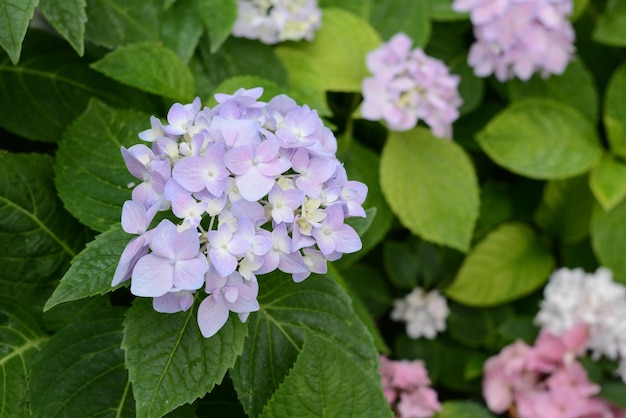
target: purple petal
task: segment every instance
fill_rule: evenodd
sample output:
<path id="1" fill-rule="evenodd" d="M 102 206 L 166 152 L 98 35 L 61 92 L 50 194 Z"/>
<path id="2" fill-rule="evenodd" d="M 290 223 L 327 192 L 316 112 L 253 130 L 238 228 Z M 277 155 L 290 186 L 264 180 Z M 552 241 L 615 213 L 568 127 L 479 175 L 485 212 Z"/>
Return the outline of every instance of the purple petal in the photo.
<path id="1" fill-rule="evenodd" d="M 227 168 L 235 175 L 242 175 L 248 172 L 253 166 L 252 162 L 255 156 L 253 146 L 243 146 L 241 147 L 237 147 L 230 150 L 225 154 L 224 159 Z"/>
<path id="2" fill-rule="evenodd" d="M 174 268 L 167 259 L 152 254 L 148 254 L 141 258 L 137 263 L 133 271 L 131 283 L 131 293 L 137 296 L 156 297 L 164 295 L 172 288 L 174 279 Z"/>
<path id="3" fill-rule="evenodd" d="M 198 310 L 198 324 L 202 334 L 206 339 L 216 334 L 224 325 L 228 319 L 229 311 L 227 308 L 216 301 L 213 296 L 209 296 L 200 303 Z"/>
<path id="4" fill-rule="evenodd" d="M 201 254 L 198 257 L 190 260 L 184 260 L 176 262 L 174 266 L 174 288 L 185 290 L 196 290 L 202 287 L 205 280 L 205 274 L 208 270 L 209 266 L 206 257 Z"/>
<path id="5" fill-rule="evenodd" d="M 236 184 L 242 197 L 249 201 L 257 201 L 269 193 L 275 183 L 274 178 L 264 176 L 256 169 L 250 169 L 247 173 L 236 178 Z"/>
<path id="6" fill-rule="evenodd" d="M 224 249 L 218 249 L 214 248 L 209 251 L 209 256 L 212 263 L 215 268 L 219 274 L 225 277 L 232 273 L 236 270 L 237 264 L 237 258 Z"/>
<path id="7" fill-rule="evenodd" d="M 148 253 L 148 247 L 145 236 L 138 236 L 129 241 L 122 253 L 112 280 L 111 286 L 116 286 L 131 277 L 131 274 L 138 260 Z"/>
<path id="8" fill-rule="evenodd" d="M 166 313 L 174 313 L 188 310 L 192 306 L 194 297 L 191 292 L 182 290 L 184 291 L 169 292 L 162 296 L 153 298 L 153 307 L 157 312 Z"/>

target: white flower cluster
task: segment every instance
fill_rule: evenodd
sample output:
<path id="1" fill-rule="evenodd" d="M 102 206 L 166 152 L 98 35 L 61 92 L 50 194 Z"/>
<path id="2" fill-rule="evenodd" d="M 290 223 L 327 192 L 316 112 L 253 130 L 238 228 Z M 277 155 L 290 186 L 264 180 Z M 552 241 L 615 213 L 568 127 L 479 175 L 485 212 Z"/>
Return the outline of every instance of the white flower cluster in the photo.
<path id="1" fill-rule="evenodd" d="M 312 41 L 316 30 L 321 26 L 321 13 L 316 0 L 239 0 L 237 19 L 232 30 L 233 36 L 259 40 L 267 44 L 273 44 L 283 41 L 298 41 L 304 39 Z"/>
<path id="2" fill-rule="evenodd" d="M 540 305 L 540 310 L 535 318 L 535 322 L 555 334 L 559 335 L 569 330 L 578 323 L 582 322 L 588 325 L 589 333 L 589 340 L 588 347 L 593 357 L 598 358 L 603 355 L 612 360 L 620 360 L 619 372 L 622 378 L 626 383 L 626 287 L 621 284 L 614 282 L 611 271 L 601 267 L 594 274 L 586 273 L 580 268 L 572 270 L 566 268 L 562 268 L 554 272 L 544 290 L 544 299 Z"/>
<path id="3" fill-rule="evenodd" d="M 446 328 L 446 319 L 449 313 L 446 299 L 436 290 L 427 292 L 423 289 L 418 287 L 402 299 L 398 299 L 394 300 L 394 308 L 391 314 L 391 318 L 396 321 L 403 321 L 407 323 L 406 332 L 412 339 L 417 339 L 423 336 L 429 339 L 433 339 L 438 332 L 443 332 Z"/>

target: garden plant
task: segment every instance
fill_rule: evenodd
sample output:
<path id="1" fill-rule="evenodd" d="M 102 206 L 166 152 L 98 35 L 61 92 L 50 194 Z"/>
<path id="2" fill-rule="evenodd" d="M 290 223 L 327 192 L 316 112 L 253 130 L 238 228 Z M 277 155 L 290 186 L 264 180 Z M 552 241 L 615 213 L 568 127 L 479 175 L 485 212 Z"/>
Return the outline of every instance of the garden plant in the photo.
<path id="1" fill-rule="evenodd" d="M 626 418 L 626 0 L 0 0 L 0 409 L 0 417 L 191 417 Z"/>

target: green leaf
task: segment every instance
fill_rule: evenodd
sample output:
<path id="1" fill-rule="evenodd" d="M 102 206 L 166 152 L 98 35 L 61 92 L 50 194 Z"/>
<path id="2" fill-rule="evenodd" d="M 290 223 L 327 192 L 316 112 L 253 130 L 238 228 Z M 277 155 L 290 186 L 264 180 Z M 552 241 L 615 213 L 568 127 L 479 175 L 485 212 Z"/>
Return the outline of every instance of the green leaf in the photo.
<path id="1" fill-rule="evenodd" d="M 197 307 L 184 312 L 172 314 L 164 314 L 154 311 L 151 300 L 138 297 L 128 311 L 124 323 L 124 335 L 121 346 L 126 352 L 126 366 L 128 370 L 136 403 L 137 417 L 146 417 L 161 416 L 183 404 L 190 403 L 209 392 L 215 384 L 220 383 L 228 369 L 232 366 L 242 351 L 247 329 L 233 313 L 222 329 L 211 338 L 204 338 L 200 332 L 196 319 Z"/>
<path id="2" fill-rule="evenodd" d="M 446 320 L 448 331 L 453 338 L 462 344 L 469 347 L 486 347 L 493 346 L 497 339 L 498 329 L 498 325 L 506 320 L 512 315 L 512 309 L 508 306 L 501 306 L 490 308 L 472 308 L 452 302 L 448 304 L 450 310 L 450 314 Z"/>
<path id="3" fill-rule="evenodd" d="M 607 86 L 604 107 L 603 119 L 609 144 L 612 152 L 621 157 L 626 157 L 626 64 L 623 64 L 613 73 Z"/>
<path id="4" fill-rule="evenodd" d="M 231 37 L 226 40 L 218 52 L 213 53 L 210 51 L 208 39 L 204 38 L 199 46 L 199 55 L 201 59 L 201 73 L 196 75 L 197 79 L 204 76 L 210 89 L 204 92 L 197 92 L 202 96 L 207 96 L 214 91 L 217 86 L 229 78 L 237 76 L 248 76 L 252 75 L 272 81 L 279 85 L 284 84 L 287 77 L 284 67 L 274 52 L 273 47 L 251 40 Z M 312 103 L 307 103 L 314 108 Z"/>
<path id="5" fill-rule="evenodd" d="M 22 45 L 29 23 L 33 16 L 38 0 L 3 0 L 0 4 L 0 45 L 8 54 L 13 64 L 17 64 L 20 58 Z"/>
<path id="6" fill-rule="evenodd" d="M 48 339 L 37 320 L 34 319 L 34 313 L 25 308 L 26 305 L 12 298 L 0 297 L 0 400 L 0 417 L 26 417 L 31 416 L 27 400 L 28 394 L 28 379 L 32 361 L 36 354 Z M 4 295 L 11 295 L 11 293 L 0 292 Z"/>
<path id="7" fill-rule="evenodd" d="M 589 3 L 590 0 L 574 0 L 573 3 L 573 10 L 571 15 L 570 18 L 571 21 L 575 21 L 577 20 L 582 16 L 583 16 L 588 7 Z"/>
<path id="8" fill-rule="evenodd" d="M 158 12 L 161 2 L 157 0 L 148 0 L 127 2 L 127 0 L 88 0 L 86 12 L 88 21 L 85 35 L 86 39 L 98 45 L 111 49 L 121 45 L 132 43 L 150 41 L 159 41 L 159 29 Z"/>
<path id="9" fill-rule="evenodd" d="M 530 97 L 541 97 L 558 101 L 570 105 L 595 124 L 598 120 L 599 98 L 592 75 L 581 60 L 571 61 L 562 75 L 553 75 L 547 78 L 536 75 L 526 82 L 515 78 L 507 83 L 509 96 L 513 100 L 519 100 Z"/>
<path id="10" fill-rule="evenodd" d="M 335 347 L 341 351 L 357 365 L 353 373 L 363 372 L 373 378 L 378 375 L 378 356 L 369 333 L 352 310 L 350 300 L 338 284 L 324 276 L 313 276 L 301 283 L 293 283 L 289 275 L 278 273 L 273 273 L 262 277 L 258 300 L 261 306 L 260 311 L 250 316 L 247 324 L 249 332 L 243 353 L 230 373 L 241 402 L 249 416 L 258 416 L 262 409 L 285 378 L 301 353 L 305 342 L 305 334 L 309 332 L 324 340 L 328 349 Z"/>
<path id="11" fill-rule="evenodd" d="M 371 225 L 361 237 L 363 246 L 359 252 L 350 254 L 346 254 L 336 263 L 340 268 L 344 268 L 354 262 L 366 255 L 369 251 L 382 241 L 391 227 L 393 218 L 393 213 L 385 200 L 380 186 L 379 173 L 380 158 L 375 152 L 370 149 L 365 147 L 357 142 L 353 141 L 348 152 L 343 153 L 339 153 L 338 157 L 343 163 L 350 180 L 355 180 L 365 183 L 368 187 L 368 193 L 365 201 L 363 205 L 366 210 L 370 208 L 375 208 L 376 212 L 375 216 L 371 221 Z"/>
<path id="12" fill-rule="evenodd" d="M 191 72 L 179 56 L 171 50 L 156 43 L 139 43 L 119 47 L 105 56 L 100 60 L 91 64 L 92 68 L 120 82 L 150 93 L 163 96 L 184 102 L 192 101 L 195 89 L 193 76 Z"/>
<path id="13" fill-rule="evenodd" d="M 111 283 L 113 276 L 121 255 L 126 245 L 133 236 L 126 233 L 117 224 L 95 238 L 95 240 L 87 244 L 86 248 L 71 261 L 71 267 L 63 277 L 57 287 L 44 306 L 44 312 L 62 303 L 97 295 L 104 295 L 112 290 Z"/>
<path id="14" fill-rule="evenodd" d="M 422 47 L 427 44 L 430 34 L 431 27 L 429 19 L 429 12 L 430 10 L 428 1 L 400 0 L 391 1 L 381 0 L 373 1 L 373 6 L 370 12 L 369 22 L 377 31 L 383 40 L 388 40 L 397 33 L 402 32 L 409 36 L 414 42 L 413 47 Z"/>
<path id="15" fill-rule="evenodd" d="M 452 9 L 452 5 L 455 0 L 429 0 L 430 6 L 430 16 L 431 20 L 436 21 L 451 21 L 468 20 L 469 18 L 468 13 L 462 13 L 456 12 Z"/>
<path id="16" fill-rule="evenodd" d="M 380 45 L 380 38 L 376 31 L 364 20 L 346 11 L 336 8 L 329 8 L 323 10 L 322 26 L 312 42 L 302 42 L 291 45 L 279 45 L 275 51 L 286 67 L 290 78 L 289 85 L 293 90 L 302 91 L 313 89 L 319 94 L 325 91 L 360 92 L 362 80 L 369 75 L 365 62 L 365 55 Z M 310 86 L 306 84 L 315 79 L 315 84 Z"/>
<path id="17" fill-rule="evenodd" d="M 261 416 L 265 418 L 288 418 L 296 416 L 325 417 L 359 417 L 363 416 L 382 417 L 393 417 L 392 411 L 382 394 L 379 380 L 364 371 L 358 363 L 340 347 L 317 334 L 307 330 L 303 346 L 293 368 L 263 410 Z"/>
<path id="18" fill-rule="evenodd" d="M 554 266 L 554 258 L 538 236 L 526 225 L 519 223 L 508 223 L 502 225 L 487 236 L 468 254 L 452 284 L 445 291 L 448 297 L 460 303 L 470 306 L 482 307 L 500 304 L 517 299 L 530 293 L 542 285 L 547 279 Z"/>
<path id="19" fill-rule="evenodd" d="M 124 309 L 108 307 L 94 312 L 68 325 L 52 336 L 34 360 L 30 378 L 29 399 L 34 418 L 105 415 L 130 418 L 135 416 L 134 403 L 127 372 L 124 368 L 124 354 L 120 347 L 122 339 L 122 321 Z"/>
<path id="20" fill-rule="evenodd" d="M 534 216 L 536 223 L 551 235 L 567 243 L 579 242 L 587 236 L 592 212 L 596 204 L 595 199 L 588 186 L 588 179 L 586 175 L 560 180 L 549 181 L 545 186 L 542 200 Z"/>
<path id="21" fill-rule="evenodd" d="M 521 339 L 529 345 L 533 345 L 539 332 L 538 326 L 534 325 L 532 317 L 512 317 L 501 324 L 498 328 L 499 333 L 504 337 L 513 342 L 518 339 Z"/>
<path id="22" fill-rule="evenodd" d="M 136 112 L 113 109 L 97 101 L 92 101 L 86 110 L 67 130 L 57 152 L 57 162 L 55 166 L 56 183 L 59 195 L 68 210 L 84 224 L 97 231 L 106 231 L 111 225 L 119 223 L 123 202 L 131 197 L 129 185 L 139 181 L 128 172 L 120 152 L 120 146 L 129 147 L 139 142 L 137 134 L 149 127 L 149 116 Z"/>
<path id="23" fill-rule="evenodd" d="M 184 63 L 188 63 L 197 47 L 204 31 L 201 18 L 199 16 L 195 0 L 177 0 L 174 5 L 166 10 L 161 10 L 159 14 L 160 30 L 160 35 L 164 46 L 177 53 Z"/>
<path id="24" fill-rule="evenodd" d="M 536 179 L 557 179 L 569 177 L 588 171 L 600 158 L 602 151 L 596 131 L 592 124 L 576 110 L 566 104 L 547 99 L 529 98 L 514 103 L 494 117 L 482 131 L 477 134 L 476 139 L 482 148 L 494 162 L 515 173 Z"/>
<path id="25" fill-rule="evenodd" d="M 626 46 L 626 0 L 608 0 L 604 12 L 597 20 L 596 25 L 592 34 L 592 38 L 596 41 L 607 45 L 621 47 Z"/>
<path id="26" fill-rule="evenodd" d="M 14 154 L 0 153 L 0 265 L 0 294 L 9 295 L 14 299 L 26 301 L 33 307 L 43 303 L 52 290 L 53 286 L 69 266 L 69 260 L 75 256 L 84 243 L 85 231 L 63 208 L 54 188 L 52 167 L 53 159 L 49 156 L 37 154 Z"/>
<path id="27" fill-rule="evenodd" d="M 389 204 L 404 226 L 426 240 L 465 251 L 469 248 L 471 236 L 478 213 L 479 202 L 477 181 L 471 161 L 462 148 L 452 142 L 435 138 L 427 129 L 419 127 L 410 131 L 391 133 L 383 149 L 380 168 L 380 179 L 383 192 Z"/>
<path id="28" fill-rule="evenodd" d="M 205 27 L 208 32 L 211 42 L 210 48 L 212 53 L 216 52 L 230 35 L 233 26 L 237 18 L 238 5 L 236 0 L 198 0 L 199 12 Z"/>
<path id="29" fill-rule="evenodd" d="M 86 60 L 79 58 L 66 42 L 55 36 L 32 30 L 25 42 L 20 66 L 12 66 L 5 57 L 0 64 L 0 126 L 22 137 L 39 141 L 56 142 L 60 140 L 64 131 L 71 122 L 83 112 L 90 98 L 97 98 L 111 105 L 123 108 L 140 108 L 153 109 L 152 103 L 147 99 L 145 94 L 119 84 L 90 69 Z"/>
<path id="30" fill-rule="evenodd" d="M 592 246 L 595 254 L 600 264 L 612 270 L 619 282 L 626 283 L 626 260 L 623 249 L 626 248 L 626 199 L 607 212 L 598 206 L 592 215 L 591 230 Z"/>
<path id="31" fill-rule="evenodd" d="M 371 316 L 376 318 L 387 314 L 392 305 L 392 297 L 390 287 L 385 277 L 376 269 L 363 263 L 356 263 L 340 271 L 347 285 L 351 288 L 352 293 L 357 295 L 363 302 Z"/>
<path id="32" fill-rule="evenodd" d="M 468 401 L 447 401 L 442 403 L 442 410 L 433 417 L 436 418 L 493 418 L 494 416 L 483 406 L 474 402 Z"/>
<path id="33" fill-rule="evenodd" d="M 39 0 L 39 8 L 46 19 L 54 28 L 58 32 L 67 40 L 75 51 L 82 57 L 84 50 L 85 21 L 87 21 L 86 8 L 86 0 Z"/>
<path id="34" fill-rule="evenodd" d="M 591 172 L 589 180 L 589 185 L 594 195 L 605 211 L 609 211 L 622 201 L 626 196 L 626 165 L 620 161 L 607 154 Z"/>
<path id="35" fill-rule="evenodd" d="M 618 407 L 626 410 L 626 385 L 621 381 L 606 381 L 601 383 L 601 389 L 597 396 L 606 400 Z"/>
<path id="36" fill-rule="evenodd" d="M 398 242 L 391 240 L 386 240 L 383 244 L 383 259 L 386 275 L 395 288 L 400 289 L 412 289 L 417 286 L 417 281 L 421 266 L 420 261 L 417 256 L 417 250 L 412 243 L 402 242 Z"/>

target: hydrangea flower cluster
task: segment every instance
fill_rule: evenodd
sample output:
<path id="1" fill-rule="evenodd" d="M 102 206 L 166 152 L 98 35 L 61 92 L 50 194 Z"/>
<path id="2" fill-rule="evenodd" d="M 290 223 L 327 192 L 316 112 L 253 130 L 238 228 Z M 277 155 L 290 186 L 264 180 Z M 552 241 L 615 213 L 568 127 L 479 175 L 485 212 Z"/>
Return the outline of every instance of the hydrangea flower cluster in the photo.
<path id="1" fill-rule="evenodd" d="M 498 355 L 488 359 L 484 366 L 483 395 L 490 410 L 496 413 L 502 413 L 508 410 L 513 411 L 518 418 L 587 418 L 591 417 L 626 418 L 626 412 L 604 400 L 595 396 L 600 392 L 600 387 L 589 380 L 586 370 L 576 358 L 584 353 L 587 343 L 588 329 L 584 322 L 576 325 L 564 334 L 557 336 L 544 329 L 540 333 L 533 347 L 520 340 L 506 347 Z"/>
<path id="2" fill-rule="evenodd" d="M 572 0 L 455 0 L 452 6 L 456 12 L 469 12 L 473 26 L 476 42 L 471 46 L 468 58 L 468 62 L 477 76 L 484 77 L 494 74 L 500 82 L 516 77 L 527 81 L 535 72 L 539 72 L 544 78 L 552 74 L 561 74 L 567 66 L 574 51 L 575 33 L 567 16 L 572 13 Z"/>
<path id="3" fill-rule="evenodd" d="M 237 18 L 232 30 L 233 36 L 259 40 L 267 44 L 273 44 L 284 41 L 298 41 L 304 39 L 312 42 L 316 30 L 321 27 L 321 19 L 322 13 L 315 0 L 239 0 Z"/>
<path id="4" fill-rule="evenodd" d="M 355 230 L 344 222 L 347 217 L 366 217 L 362 206 L 368 189 L 363 183 L 348 180 L 345 169 L 335 156 L 337 145 L 334 135 L 324 124 L 316 112 L 284 95 L 276 96 L 267 103 L 258 101 L 263 88 L 248 89 L 240 89 L 233 95 L 215 94 L 218 105 L 213 108 L 202 107 L 199 98 L 190 104 L 174 104 L 168 112 L 166 125 L 155 117 L 151 117 L 151 128 L 138 135 L 153 146 L 138 144 L 121 150 L 127 168 L 141 182 L 132 190 L 132 200 L 125 202 L 122 212 L 122 227 L 127 233 L 137 235 L 128 244 L 122 255 L 112 282 L 113 287 L 132 277 L 130 289 L 135 296 L 152 297 L 155 310 L 168 313 L 188 310 L 193 305 L 195 292 L 203 291 L 208 295 L 198 306 L 198 324 L 205 338 L 214 335 L 226 322 L 230 311 L 237 313 L 242 321 L 259 308 L 257 275 L 279 270 L 290 274 L 299 283 L 312 273 L 326 273 L 327 261 L 361 249 L 361 241 Z M 155 228 L 149 229 L 158 211 L 172 211 Z"/>
<path id="5" fill-rule="evenodd" d="M 381 355 L 380 359 L 383 393 L 398 418 L 427 418 L 432 416 L 442 409 L 438 400 L 436 391 L 430 387 L 430 380 L 423 362 L 418 360 L 412 361 L 395 361 Z"/>
<path id="6" fill-rule="evenodd" d="M 583 323 L 587 325 L 589 330 L 588 348 L 595 359 L 604 356 L 612 360 L 620 360 L 619 372 L 626 383 L 626 287 L 621 284 L 614 282 L 611 271 L 601 267 L 593 274 L 586 273 L 580 268 L 572 270 L 565 268 L 560 269 L 552 274 L 549 281 L 544 290 L 544 299 L 540 305 L 540 310 L 535 318 L 535 322 L 550 331 L 558 335 L 565 333 L 577 323 Z"/>
<path id="7" fill-rule="evenodd" d="M 449 313 L 446 299 L 435 289 L 427 293 L 424 289 L 417 287 L 402 299 L 398 299 L 394 300 L 394 307 L 391 313 L 391 318 L 396 321 L 403 321 L 407 323 L 406 330 L 409 337 L 417 339 L 423 336 L 429 339 L 433 339 L 438 332 L 443 332 L 446 328 L 446 319 Z"/>
<path id="8" fill-rule="evenodd" d="M 449 70 L 442 61 L 428 56 L 419 47 L 411 51 L 412 41 L 405 33 L 399 33 L 392 37 L 389 41 L 367 55 L 366 62 L 368 69 L 373 73 L 373 77 L 365 78 L 362 83 L 363 102 L 361 108 L 362 117 L 369 120 L 385 120 L 390 130 L 401 131 L 408 130 L 416 126 L 419 120 L 423 120 L 431 129 L 435 136 L 450 139 L 452 138 L 452 124 L 459 116 L 458 108 L 463 104 L 458 91 L 460 76 L 449 74 Z"/>

